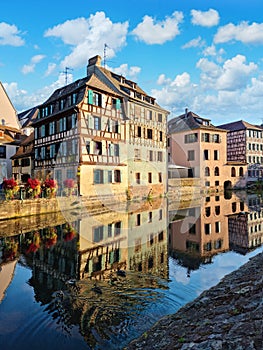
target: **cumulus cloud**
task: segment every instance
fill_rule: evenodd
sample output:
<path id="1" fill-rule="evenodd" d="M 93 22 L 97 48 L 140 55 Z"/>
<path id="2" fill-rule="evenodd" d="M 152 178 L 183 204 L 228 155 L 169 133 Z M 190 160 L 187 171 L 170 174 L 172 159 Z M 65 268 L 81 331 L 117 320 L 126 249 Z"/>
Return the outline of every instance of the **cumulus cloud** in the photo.
<path id="1" fill-rule="evenodd" d="M 23 38 L 22 40 L 21 33 L 15 25 L 11 25 L 7 23 L 3 22 L 1 22 L 0 25 L 0 45 L 8 45 L 18 47 L 18 46 L 22 46 L 26 43 L 25 42 Z"/>
<path id="2" fill-rule="evenodd" d="M 151 91 L 151 93 L 163 107 L 170 111 L 170 119 L 183 113 L 186 106 L 191 110 L 200 115 L 210 118 L 213 124 L 218 125 L 230 120 L 243 119 L 255 123 L 255 113 L 263 108 L 263 76 L 255 76 L 258 69 L 257 65 L 253 62 L 248 62 L 245 56 L 237 55 L 229 59 L 224 62 L 220 63 L 210 60 L 206 57 L 201 58 L 196 65 L 200 72 L 199 78 L 195 77 L 197 82 L 193 82 L 193 79 L 188 72 L 178 74 L 173 80 L 164 74 L 160 74 L 157 81 L 160 87 Z M 260 115 L 258 123 L 261 123 Z M 215 61 L 218 58 L 214 57 Z"/>
<path id="3" fill-rule="evenodd" d="M 122 75 L 128 78 L 133 79 L 137 78 L 137 77 L 141 70 L 141 68 L 137 66 L 133 66 L 129 67 L 128 66 L 127 64 L 123 64 L 116 68 L 112 68 L 108 67 L 106 68 L 113 72 L 117 74 Z"/>
<path id="4" fill-rule="evenodd" d="M 194 10 L 195 9 L 191 10 L 192 20 L 192 24 L 206 27 L 210 27 L 218 25 L 220 17 L 217 11 L 213 9 L 209 9 L 208 11 L 204 11 Z"/>
<path id="5" fill-rule="evenodd" d="M 36 55 L 31 58 L 30 64 L 24 65 L 22 68 L 22 73 L 26 75 L 26 74 L 33 73 L 37 64 L 42 61 L 45 57 L 45 55 Z"/>
<path id="6" fill-rule="evenodd" d="M 107 17 L 106 17 L 104 12 L 98 12 L 88 18 L 79 18 L 72 20 L 68 20 L 65 22 L 47 30 L 44 34 L 45 37 L 55 37 L 61 39 L 65 44 L 70 45 L 72 51 L 61 63 L 62 68 L 67 67 L 77 68 L 81 67 L 87 63 L 87 59 L 97 54 L 103 54 L 104 44 L 107 44 L 107 57 L 110 58 L 115 56 L 117 51 L 119 51 L 122 47 L 126 45 L 126 39 L 128 28 L 128 22 L 120 23 L 114 23 Z"/>
<path id="7" fill-rule="evenodd" d="M 245 21 L 237 25 L 230 23 L 222 27 L 220 27 L 214 37 L 214 43 L 218 44 L 219 43 L 225 43 L 231 41 L 239 41 L 245 44 L 263 44 L 263 23 L 253 23 L 250 25 Z"/>
<path id="8" fill-rule="evenodd" d="M 199 36 L 197 38 L 193 39 L 182 46 L 183 50 L 184 49 L 195 47 L 203 47 L 205 45 L 205 41 Z"/>
<path id="9" fill-rule="evenodd" d="M 138 24 L 136 28 L 131 32 L 137 39 L 146 43 L 147 44 L 162 44 L 168 41 L 173 39 L 180 34 L 179 25 L 183 20 L 183 16 L 182 12 L 175 11 L 169 18 L 168 16 L 162 21 L 155 21 L 151 16 L 145 15 L 142 22 Z"/>
<path id="10" fill-rule="evenodd" d="M 45 73 L 45 76 L 47 76 L 51 75 L 54 70 L 55 72 L 55 70 L 57 66 L 55 63 L 50 63 L 49 62 L 48 67 Z"/>

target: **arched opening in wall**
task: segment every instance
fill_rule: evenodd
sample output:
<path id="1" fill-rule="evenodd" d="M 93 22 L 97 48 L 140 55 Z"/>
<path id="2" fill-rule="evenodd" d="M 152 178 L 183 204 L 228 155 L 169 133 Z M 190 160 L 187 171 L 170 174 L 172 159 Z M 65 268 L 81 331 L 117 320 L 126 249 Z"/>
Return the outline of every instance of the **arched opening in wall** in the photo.
<path id="1" fill-rule="evenodd" d="M 209 167 L 205 167 L 205 176 L 210 176 L 210 171 Z"/>
<path id="2" fill-rule="evenodd" d="M 224 198 L 227 199 L 231 199 L 232 197 L 232 185 L 231 181 L 225 181 L 224 184 Z"/>
<path id="3" fill-rule="evenodd" d="M 219 167 L 215 167 L 214 171 L 214 175 L 217 176 L 219 176 Z"/>
<path id="4" fill-rule="evenodd" d="M 236 177 L 236 170 L 233 166 L 231 169 L 231 177 Z"/>
<path id="5" fill-rule="evenodd" d="M 240 167 L 239 170 L 239 176 L 242 177 L 244 176 L 244 172 L 243 167 Z"/>

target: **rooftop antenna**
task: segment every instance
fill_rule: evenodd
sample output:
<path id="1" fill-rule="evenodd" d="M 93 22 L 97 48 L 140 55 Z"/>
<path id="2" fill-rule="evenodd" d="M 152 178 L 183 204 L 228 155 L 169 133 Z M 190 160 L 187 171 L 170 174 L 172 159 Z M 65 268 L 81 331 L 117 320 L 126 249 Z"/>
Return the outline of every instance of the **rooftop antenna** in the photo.
<path id="1" fill-rule="evenodd" d="M 104 69 L 106 65 L 106 58 L 107 56 L 106 51 L 108 47 L 109 49 L 109 47 L 105 42 L 104 47 L 104 60 L 103 58 L 104 65 Z"/>
<path id="2" fill-rule="evenodd" d="M 65 70 L 62 72 L 65 76 L 65 85 L 67 85 L 68 81 L 68 73 L 69 71 L 73 71 L 73 69 L 69 67 L 65 67 Z"/>

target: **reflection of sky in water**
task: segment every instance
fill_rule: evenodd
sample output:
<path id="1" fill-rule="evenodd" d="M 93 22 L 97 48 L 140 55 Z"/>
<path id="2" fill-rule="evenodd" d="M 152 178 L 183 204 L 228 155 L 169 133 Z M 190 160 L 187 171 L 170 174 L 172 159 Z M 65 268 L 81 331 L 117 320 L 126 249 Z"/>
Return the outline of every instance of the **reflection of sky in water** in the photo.
<path id="1" fill-rule="evenodd" d="M 231 251 L 229 252 L 219 254 L 213 257 L 213 262 L 210 264 L 202 264 L 198 270 L 192 271 L 190 273 L 190 277 L 187 277 L 187 268 L 179 265 L 175 259 L 169 259 L 169 273 L 171 282 L 169 286 L 171 294 L 175 296 L 175 302 L 176 300 L 176 294 L 174 295 L 175 291 L 177 291 L 177 297 L 183 301 L 184 301 L 189 297 L 188 301 L 193 299 L 202 293 L 203 291 L 208 289 L 215 285 L 226 275 L 237 269 L 242 265 L 249 261 L 250 258 L 263 251 L 263 246 L 262 246 L 245 255 L 242 255 Z"/>

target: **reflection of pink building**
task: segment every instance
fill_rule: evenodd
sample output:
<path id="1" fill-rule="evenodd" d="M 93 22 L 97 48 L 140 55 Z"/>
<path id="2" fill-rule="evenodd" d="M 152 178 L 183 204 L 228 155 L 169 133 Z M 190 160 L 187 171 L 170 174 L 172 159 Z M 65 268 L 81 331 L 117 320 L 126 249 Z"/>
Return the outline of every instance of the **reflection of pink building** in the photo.
<path id="1" fill-rule="evenodd" d="M 214 127 L 209 119 L 203 118 L 190 111 L 186 110 L 184 114 L 177 117 L 169 121 L 168 125 L 169 143 L 168 156 L 169 166 L 169 178 L 179 177 L 173 171 L 174 165 L 178 166 L 177 171 L 181 177 L 179 168 L 183 169 L 188 168 L 188 177 L 200 178 L 202 188 L 213 188 L 217 190 L 224 187 L 233 185 L 243 187 L 242 181 L 246 171 L 246 164 L 242 163 L 234 163 L 228 164 L 226 159 L 227 151 L 227 131 L 222 128 Z"/>

